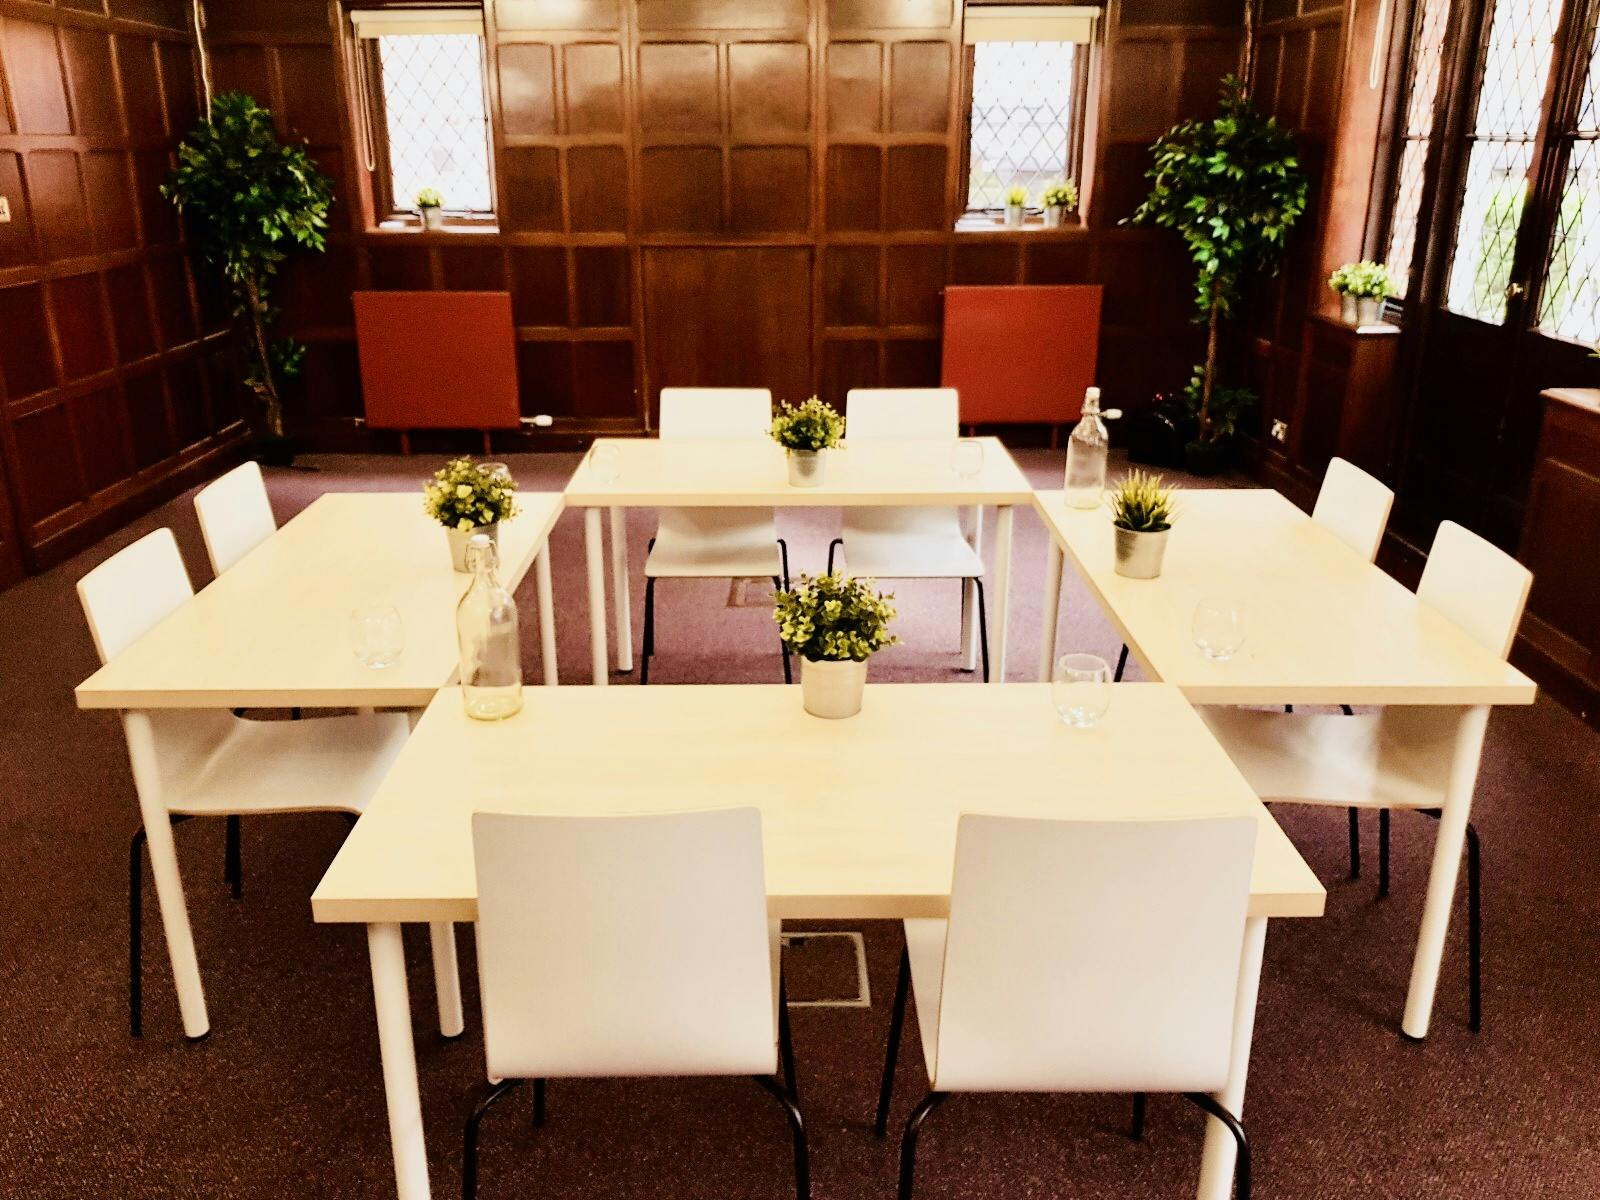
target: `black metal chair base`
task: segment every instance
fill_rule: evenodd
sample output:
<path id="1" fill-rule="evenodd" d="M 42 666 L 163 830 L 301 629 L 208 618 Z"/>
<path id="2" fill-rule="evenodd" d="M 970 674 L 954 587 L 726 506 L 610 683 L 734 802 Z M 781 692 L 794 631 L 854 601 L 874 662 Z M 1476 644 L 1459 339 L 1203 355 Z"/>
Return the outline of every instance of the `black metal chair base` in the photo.
<path id="1" fill-rule="evenodd" d="M 972 581 L 975 585 L 978 608 L 979 631 L 983 682 L 988 682 L 990 677 L 990 668 L 986 613 L 983 580 L 979 577 L 972 577 Z M 843 538 L 834 538 L 829 545 L 827 567 L 828 574 L 833 574 L 834 570 L 836 550 L 843 545 Z M 964 589 L 967 580 L 965 576 L 958 580 Z"/>
<path id="2" fill-rule="evenodd" d="M 649 685 L 649 661 L 655 652 L 654 639 L 655 624 L 654 615 L 654 597 L 656 577 L 646 577 L 643 631 L 640 659 L 640 685 Z M 780 549 L 782 577 L 773 576 L 772 581 L 775 589 L 787 589 L 789 585 L 789 563 L 786 541 L 780 537 L 777 541 Z M 793 682 L 791 657 L 787 644 L 780 640 L 785 685 Z M 647 554 L 656 542 L 652 537 L 647 546 Z"/>

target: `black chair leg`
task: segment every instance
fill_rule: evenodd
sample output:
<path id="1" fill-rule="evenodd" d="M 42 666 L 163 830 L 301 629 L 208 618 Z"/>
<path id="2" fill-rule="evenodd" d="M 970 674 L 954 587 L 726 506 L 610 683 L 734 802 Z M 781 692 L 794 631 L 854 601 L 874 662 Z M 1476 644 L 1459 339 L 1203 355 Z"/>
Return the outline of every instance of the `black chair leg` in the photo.
<path id="1" fill-rule="evenodd" d="M 479 1126 L 488 1109 L 519 1086 L 524 1081 L 507 1079 L 499 1082 L 482 1084 L 477 1092 L 477 1100 L 466 1122 L 464 1133 L 462 1190 L 463 1200 L 474 1200 L 477 1192 L 477 1149 Z"/>
<path id="2" fill-rule="evenodd" d="M 1379 883 L 1377 893 L 1379 899 L 1389 896 L 1389 874 L 1390 811 L 1386 809 L 1379 809 Z"/>
<path id="3" fill-rule="evenodd" d="M 236 815 L 230 815 L 226 819 L 225 861 L 224 878 L 231 888 L 233 898 L 237 900 L 242 894 L 241 829 L 240 817 Z"/>
<path id="4" fill-rule="evenodd" d="M 793 1140 L 796 1190 L 797 1200 L 810 1200 L 809 1152 L 803 1117 L 797 1104 L 784 1087 L 776 1078 L 765 1076 L 754 1076 L 755 1081 L 784 1107 Z"/>
<path id="5" fill-rule="evenodd" d="M 1350 880 L 1358 880 L 1360 876 L 1360 836 L 1359 809 L 1351 805 L 1348 809 L 1348 831 L 1350 867 L 1349 876 Z"/>
<path id="6" fill-rule="evenodd" d="M 827 564 L 827 573 L 831 576 L 834 572 L 835 552 L 843 543 L 843 538 L 835 538 L 829 544 Z"/>
<path id="7" fill-rule="evenodd" d="M 987 683 L 990 677 L 990 666 L 985 601 L 983 583 L 981 579 L 975 579 L 978 610 L 979 630 L 983 681 Z"/>
<path id="8" fill-rule="evenodd" d="M 533 1102 L 534 1106 L 533 1119 L 535 1127 L 541 1127 L 545 1124 L 546 1116 L 546 1080 L 541 1078 L 533 1080 Z"/>
<path id="9" fill-rule="evenodd" d="M 1354 714 L 1352 707 L 1347 704 L 1341 704 L 1340 707 L 1343 714 L 1347 716 L 1353 716 Z"/>
<path id="10" fill-rule="evenodd" d="M 646 580 L 644 612 L 644 624 L 640 664 L 640 685 L 647 685 L 649 676 L 649 663 L 654 650 L 654 593 L 656 580 L 653 576 Z"/>
<path id="11" fill-rule="evenodd" d="M 1121 682 L 1129 654 L 1129 649 L 1127 644 L 1122 644 L 1114 676 L 1114 682 Z"/>
<path id="12" fill-rule="evenodd" d="M 1250 1200 L 1251 1188 L 1251 1160 L 1249 1143 L 1242 1123 L 1220 1103 L 1211 1096 L 1204 1093 L 1185 1093 L 1185 1098 L 1211 1116 L 1215 1117 L 1226 1126 L 1236 1142 L 1238 1152 L 1235 1173 L 1235 1195 L 1238 1200 Z"/>
<path id="13" fill-rule="evenodd" d="M 887 1120 L 892 1098 L 893 1085 L 899 1047 L 902 1036 L 905 1012 L 910 983 L 909 951 L 903 946 L 898 969 L 896 987 L 892 1008 L 885 1063 L 874 1125 L 874 1134 L 882 1139 L 886 1134 Z"/>
<path id="14" fill-rule="evenodd" d="M 787 643 L 783 641 L 780 633 L 780 648 L 782 655 L 784 678 L 785 684 L 793 684 L 790 652 Z M 779 577 L 773 576 L 772 580 L 775 590 L 782 586 Z"/>
<path id="15" fill-rule="evenodd" d="M 798 1078 L 795 1063 L 788 1002 L 780 969 L 778 1014 L 779 1024 L 779 1044 L 781 1067 L 790 1099 L 798 1103 Z"/>
<path id="16" fill-rule="evenodd" d="M 898 1196 L 899 1200 L 911 1200 L 914 1184 L 915 1151 L 921 1127 L 926 1118 L 948 1098 L 948 1093 L 938 1092 L 929 1092 L 913 1111 L 908 1119 L 902 1140 Z"/>
<path id="17" fill-rule="evenodd" d="M 1468 873 L 1469 995 L 1469 1029 L 1475 1033 L 1481 1031 L 1482 1015 L 1481 962 L 1481 862 L 1479 838 L 1475 827 L 1469 822 L 1466 829 Z"/>
<path id="18" fill-rule="evenodd" d="M 142 862 L 146 835 L 142 824 L 132 836 L 129 854 L 129 1016 L 131 1037 L 142 1037 Z"/>
<path id="19" fill-rule="evenodd" d="M 780 550 L 783 587 L 786 591 L 790 586 L 790 570 L 787 545 L 785 539 L 781 538 L 776 540 Z"/>
<path id="20" fill-rule="evenodd" d="M 1139 1141 L 1143 1139 L 1145 1127 L 1147 1097 L 1146 1093 L 1141 1092 L 1135 1094 L 1133 1098 L 1133 1111 L 1130 1135 L 1132 1140 Z"/>

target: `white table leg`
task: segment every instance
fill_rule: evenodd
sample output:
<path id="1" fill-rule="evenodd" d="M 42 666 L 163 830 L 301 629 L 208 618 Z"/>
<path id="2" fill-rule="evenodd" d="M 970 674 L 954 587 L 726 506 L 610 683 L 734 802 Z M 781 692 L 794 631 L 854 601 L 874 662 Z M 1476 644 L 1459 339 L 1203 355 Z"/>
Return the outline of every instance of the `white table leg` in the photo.
<path id="1" fill-rule="evenodd" d="M 1402 1031 L 1414 1040 L 1427 1037 L 1456 887 L 1489 712 L 1487 705 L 1465 709 L 1459 721 L 1449 783 L 1438 826 L 1435 847 L 1402 1023 Z"/>
<path id="2" fill-rule="evenodd" d="M 368 941 L 392 1151 L 399 1200 L 430 1200 L 430 1187 L 418 1081 L 411 1027 L 411 1018 L 401 925 L 392 923 L 369 924 Z"/>
<path id="3" fill-rule="evenodd" d="M 608 683 L 609 663 L 607 644 L 607 625 L 602 514 L 600 508 L 591 506 L 585 509 L 585 532 L 588 593 L 591 627 L 591 660 L 594 686 L 603 686 Z"/>
<path id="4" fill-rule="evenodd" d="M 540 631 L 541 653 L 545 686 L 558 686 L 558 674 L 556 635 L 549 546 L 547 542 L 535 559 L 535 572 Z"/>
<path id="5" fill-rule="evenodd" d="M 989 635 L 991 665 L 990 682 L 1000 684 L 1005 682 L 1006 675 L 1010 572 L 1015 508 L 1011 506 L 1000 506 L 997 510 L 997 520 L 993 574 L 992 601 L 989 617 Z"/>
<path id="6" fill-rule="evenodd" d="M 1245 1092 L 1267 928 L 1267 918 L 1250 916 L 1246 922 L 1234 1019 L 1232 1051 L 1227 1082 L 1221 1091 L 1214 1093 L 1215 1099 L 1237 1118 L 1243 1121 Z M 1231 1196 L 1237 1148 L 1232 1135 L 1220 1121 L 1208 1116 L 1197 1200 L 1227 1200 Z"/>
<path id="7" fill-rule="evenodd" d="M 1039 678 L 1041 682 L 1050 682 L 1056 655 L 1057 633 L 1064 555 L 1052 536 L 1051 536 L 1048 540 L 1045 580 L 1042 601 L 1041 621 L 1042 631 L 1041 662 Z"/>
<path id="8" fill-rule="evenodd" d="M 969 580 L 963 586 L 962 638 L 963 658 L 962 669 L 969 672 L 977 670 L 979 649 L 976 608 L 977 582 Z M 969 509 L 971 527 L 968 537 L 969 543 L 981 558 L 983 514 L 983 507 L 975 505 Z"/>
<path id="9" fill-rule="evenodd" d="M 444 1038 L 457 1038 L 464 1030 L 464 1020 L 454 924 L 450 922 L 434 922 L 429 925 L 440 1032 Z"/>
<path id="10" fill-rule="evenodd" d="M 618 671 L 629 673 L 633 668 L 631 629 L 631 597 L 626 526 L 626 508 L 610 507 L 611 560 L 617 664 Z"/>

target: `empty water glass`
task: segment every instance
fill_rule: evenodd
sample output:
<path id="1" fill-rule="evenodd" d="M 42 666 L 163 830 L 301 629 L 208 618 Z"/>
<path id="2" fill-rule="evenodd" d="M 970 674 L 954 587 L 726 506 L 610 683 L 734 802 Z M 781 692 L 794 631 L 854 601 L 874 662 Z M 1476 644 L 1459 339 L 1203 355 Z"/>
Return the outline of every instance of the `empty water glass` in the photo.
<path id="1" fill-rule="evenodd" d="M 984 447 L 981 441 L 974 439 L 958 439 L 952 449 L 952 466 L 957 476 L 963 479 L 973 479 L 981 473 L 984 463 Z"/>
<path id="2" fill-rule="evenodd" d="M 352 652 L 363 665 L 372 669 L 381 669 L 394 663 L 400 657 L 404 647 L 404 632 L 402 619 L 398 610 L 390 605 L 371 605 L 353 608 L 349 620 L 349 633 Z"/>
<path id="3" fill-rule="evenodd" d="M 596 481 L 603 485 L 615 483 L 620 475 L 620 453 L 616 446 L 597 442 L 592 447 L 590 454 L 590 466 Z"/>
<path id="4" fill-rule="evenodd" d="M 1052 702 L 1063 723 L 1074 727 L 1085 728 L 1095 725 L 1104 715 L 1110 706 L 1112 695 L 1111 669 L 1105 660 L 1091 654 L 1067 654 L 1056 660 L 1052 680 Z"/>
<path id="5" fill-rule="evenodd" d="M 1245 642 L 1248 611 L 1243 601 L 1230 597 L 1206 597 L 1197 604 L 1192 620 L 1191 630 L 1195 644 L 1207 658 L 1220 661 L 1232 658 Z"/>

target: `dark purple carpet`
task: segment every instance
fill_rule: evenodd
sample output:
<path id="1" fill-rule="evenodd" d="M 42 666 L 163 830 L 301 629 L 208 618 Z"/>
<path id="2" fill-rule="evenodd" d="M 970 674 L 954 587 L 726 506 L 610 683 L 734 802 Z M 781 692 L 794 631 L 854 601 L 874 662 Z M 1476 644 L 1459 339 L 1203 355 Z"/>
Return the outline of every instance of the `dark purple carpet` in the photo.
<path id="1" fill-rule="evenodd" d="M 130 1040 L 125 1019 L 126 860 L 136 812 L 121 733 L 113 716 L 76 712 L 70 690 L 95 664 L 71 585 L 99 559 L 152 527 L 172 524 L 199 583 L 208 578 L 188 495 L 54 571 L 0 594 L 0 981 L 0 1195 L 8 1197 L 385 1197 L 393 1187 L 363 932 L 312 925 L 307 898 L 346 829 L 338 817 L 266 818 L 244 823 L 245 897 L 234 903 L 223 886 L 221 822 L 189 822 L 177 835 L 214 1032 L 203 1045 L 182 1042 L 152 895 L 147 898 L 146 1037 Z M 1600 739 L 1557 705 L 1496 713 L 1475 810 L 1485 849 L 1486 1017 L 1482 1035 L 1465 1030 L 1464 899 L 1451 937 L 1433 1035 L 1425 1046 L 1404 1045 L 1396 1034 L 1434 828 L 1426 818 L 1396 817 L 1393 896 L 1375 900 L 1375 821 L 1368 824 L 1368 877 L 1346 882 L 1343 813 L 1279 810 L 1286 827 L 1330 887 L 1326 919 L 1275 922 L 1269 939 L 1246 1117 L 1257 1149 L 1257 1196 L 1285 1200 L 1379 1197 L 1412 1200 L 1594 1200 L 1600 1178 Z M 787 1136 L 780 1109 L 751 1083 L 553 1082 L 548 1126 L 534 1133 L 526 1096 L 507 1101 L 485 1124 L 484 1197 L 758 1198 L 792 1196 Z M 957 1097 L 927 1124 L 918 1195 L 961 1199 L 1190 1197 L 1199 1161 L 1201 1120 L 1180 1101 L 1154 1097 L 1146 1142 L 1127 1141 L 1124 1097 Z M 873 1007 L 795 1009 L 793 1021 L 818 1200 L 893 1196 L 896 1150 L 869 1135 L 898 942 L 892 924 L 867 925 Z M 730 607 L 727 582 L 663 583 L 653 682 L 778 680 L 781 666 L 765 606 Z M 461 937 L 470 1032 L 453 1045 L 438 1041 L 424 935 L 414 931 L 411 981 L 435 1195 L 457 1195 L 465 1098 L 482 1077 L 470 937 Z M 958 670 L 955 585 L 898 583 L 904 643 L 874 665 L 875 678 L 971 681 Z M 280 521 L 324 490 L 415 487 L 434 460 L 322 457 L 319 472 L 268 472 Z M 585 682 L 588 658 L 580 517 L 568 513 L 554 534 L 562 680 Z M 1026 514 L 1018 518 L 1010 676 L 1027 679 L 1036 670 L 1043 529 Z M 838 995 L 854 982 L 837 942 L 813 941 L 786 960 L 796 995 Z M 1062 646 L 1115 655 L 1115 638 L 1069 573 Z M 820 568 L 837 515 L 781 513 L 797 571 Z M 512 458 L 525 488 L 559 488 L 575 455 Z M 902 1059 L 895 1118 L 902 1120 L 923 1085 L 913 1036 Z M 631 519 L 636 634 L 650 516 Z M 540 678 L 531 580 L 522 591 L 528 679 Z M 1060 455 L 1018 454 L 1039 486 L 1059 486 Z"/>

